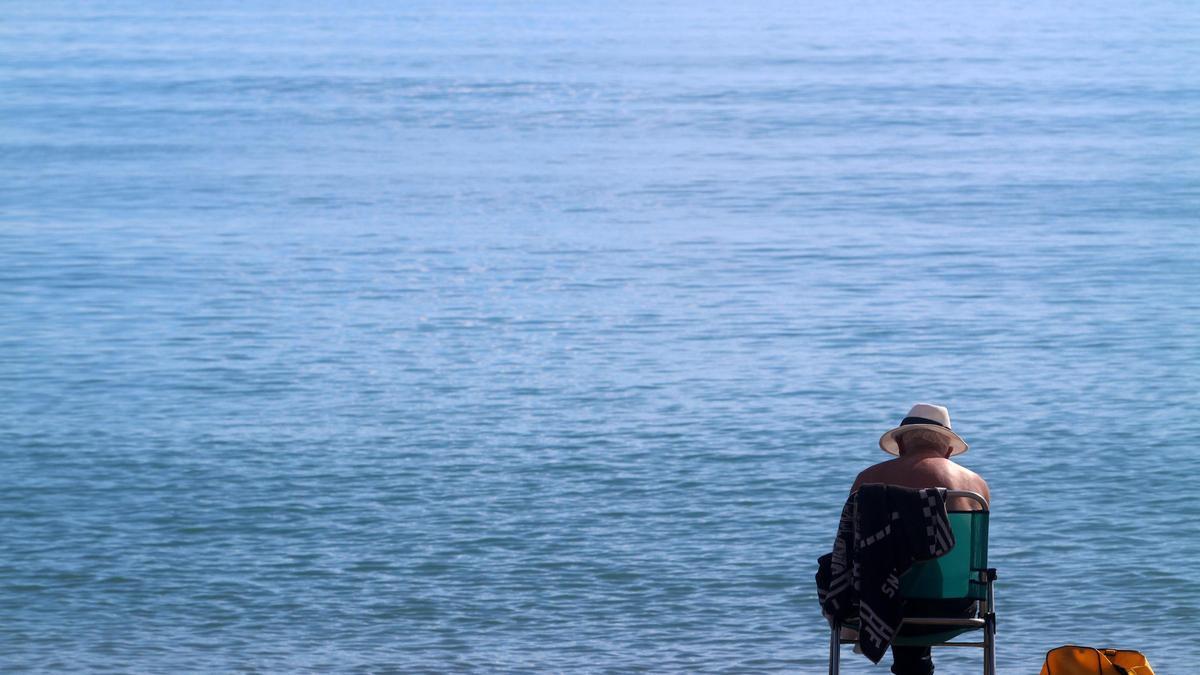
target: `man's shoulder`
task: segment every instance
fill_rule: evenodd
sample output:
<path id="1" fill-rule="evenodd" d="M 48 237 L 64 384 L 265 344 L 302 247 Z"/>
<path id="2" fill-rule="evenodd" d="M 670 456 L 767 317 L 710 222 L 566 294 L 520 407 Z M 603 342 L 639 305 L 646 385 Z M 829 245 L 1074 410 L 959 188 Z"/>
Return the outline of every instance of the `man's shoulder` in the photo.
<path id="1" fill-rule="evenodd" d="M 887 471 L 887 468 L 897 460 L 893 459 L 891 460 L 886 460 L 867 467 L 860 472 L 859 476 L 867 476 Z"/>
<path id="2" fill-rule="evenodd" d="M 891 474 L 897 460 L 893 459 L 883 461 L 868 467 L 859 472 L 856 483 L 863 484 L 873 482 L 887 482 L 887 479 Z"/>
<path id="3" fill-rule="evenodd" d="M 987 483 L 978 473 L 960 464 L 954 463 L 954 465 L 961 474 L 962 475 L 974 481 L 985 484 Z"/>

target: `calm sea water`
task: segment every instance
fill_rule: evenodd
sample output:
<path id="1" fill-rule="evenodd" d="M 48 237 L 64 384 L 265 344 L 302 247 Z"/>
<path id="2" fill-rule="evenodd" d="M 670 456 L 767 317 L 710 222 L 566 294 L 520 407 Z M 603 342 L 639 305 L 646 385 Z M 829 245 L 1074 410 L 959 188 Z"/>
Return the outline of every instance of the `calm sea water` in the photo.
<path id="1" fill-rule="evenodd" d="M 1200 659 L 1200 527 L 1195 492 L 1200 396 L 1200 16 L 1192 3 L 566 3 L 8 3 L 0 33 L 0 670 L 55 672 L 823 672 L 827 638 L 811 586 L 815 559 L 830 546 L 842 498 L 857 471 L 883 457 L 875 442 L 918 399 L 944 403 L 972 449 L 963 462 L 991 480 L 994 496 L 992 561 L 1000 570 L 1000 672 L 1036 673 L 1044 650 L 1067 642 L 1142 649 L 1166 675 L 1192 673 Z M 940 673 L 975 673 L 978 653 L 940 652 Z M 845 673 L 881 673 L 847 651 Z"/>

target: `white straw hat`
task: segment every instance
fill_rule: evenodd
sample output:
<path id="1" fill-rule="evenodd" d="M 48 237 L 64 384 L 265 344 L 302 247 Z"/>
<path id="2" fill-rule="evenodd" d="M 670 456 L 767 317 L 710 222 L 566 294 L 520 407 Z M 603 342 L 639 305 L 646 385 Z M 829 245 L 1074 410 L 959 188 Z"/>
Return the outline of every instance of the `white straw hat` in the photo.
<path id="1" fill-rule="evenodd" d="M 932 404 L 918 403 L 912 407 L 899 426 L 884 433 L 879 442 L 881 449 L 890 454 L 899 455 L 899 450 L 896 440 L 898 434 L 916 429 L 929 429 L 937 432 L 946 437 L 952 448 L 951 457 L 967 452 L 968 444 L 952 430 L 948 411 L 946 407 Z"/>

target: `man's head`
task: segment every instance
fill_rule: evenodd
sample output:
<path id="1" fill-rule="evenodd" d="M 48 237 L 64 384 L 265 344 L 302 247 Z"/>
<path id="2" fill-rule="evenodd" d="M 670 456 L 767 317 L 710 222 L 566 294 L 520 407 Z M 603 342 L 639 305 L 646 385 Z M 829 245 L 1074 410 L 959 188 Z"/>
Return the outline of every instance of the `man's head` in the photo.
<path id="1" fill-rule="evenodd" d="M 947 457 L 963 453 L 968 449 L 968 444 L 952 430 L 948 411 L 944 406 L 922 403 L 918 403 L 911 408 L 907 416 L 901 421 L 900 425 L 884 433 L 879 442 L 881 449 L 890 454 L 901 455 L 901 446 L 897 439 L 901 436 L 907 438 L 916 431 L 926 431 L 939 437 L 940 448 L 949 448 Z M 924 447 L 933 442 L 931 438 L 924 436 L 915 436 L 912 440 L 903 445 L 910 452 L 916 447 Z"/>
<path id="2" fill-rule="evenodd" d="M 898 433 L 895 437 L 900 457 L 915 455 L 933 455 L 948 458 L 953 450 L 950 439 L 940 432 L 925 428 L 920 427 Z"/>

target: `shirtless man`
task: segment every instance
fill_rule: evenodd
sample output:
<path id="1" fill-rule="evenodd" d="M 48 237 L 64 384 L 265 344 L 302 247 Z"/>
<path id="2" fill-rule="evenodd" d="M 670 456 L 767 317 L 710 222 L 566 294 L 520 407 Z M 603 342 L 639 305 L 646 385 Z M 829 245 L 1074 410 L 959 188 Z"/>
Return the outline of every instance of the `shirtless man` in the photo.
<path id="1" fill-rule="evenodd" d="M 945 407 L 928 404 L 918 404 L 913 406 L 900 425 L 884 434 L 880 440 L 880 448 L 897 458 L 868 467 L 858 475 L 851 490 L 852 494 L 865 484 L 880 483 L 915 488 L 942 487 L 979 493 L 990 503 L 988 484 L 978 475 L 949 459 L 966 451 L 969 446 L 951 429 L 948 411 Z M 931 675 L 934 670 L 930 647 L 893 647 L 893 673 L 897 675 Z M 973 605 L 962 606 L 960 601 L 907 601 L 905 608 L 905 616 L 946 616 L 973 611 Z M 972 500 L 957 498 L 947 503 L 947 510 L 972 510 L 980 507 Z"/>

